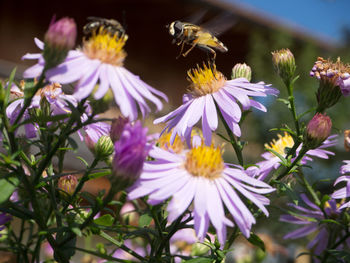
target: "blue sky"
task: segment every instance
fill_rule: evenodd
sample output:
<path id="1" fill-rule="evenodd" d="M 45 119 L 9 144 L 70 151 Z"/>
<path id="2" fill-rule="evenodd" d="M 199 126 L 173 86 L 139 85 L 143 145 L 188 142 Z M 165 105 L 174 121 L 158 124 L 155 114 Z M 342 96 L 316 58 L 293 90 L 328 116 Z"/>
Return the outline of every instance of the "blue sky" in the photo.
<path id="1" fill-rule="evenodd" d="M 277 17 L 289 23 L 297 25 L 320 36 L 330 38 L 335 41 L 340 41 L 342 36 L 341 32 L 342 26 L 348 26 L 350 29 L 350 0 L 224 0 L 224 1 L 241 4 L 244 7 L 252 8 Z"/>

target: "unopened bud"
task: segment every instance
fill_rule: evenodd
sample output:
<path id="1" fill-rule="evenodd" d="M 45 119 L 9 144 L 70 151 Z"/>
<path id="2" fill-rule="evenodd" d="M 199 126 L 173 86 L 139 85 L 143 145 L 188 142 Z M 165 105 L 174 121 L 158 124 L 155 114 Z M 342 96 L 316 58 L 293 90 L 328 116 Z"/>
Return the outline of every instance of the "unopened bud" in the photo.
<path id="1" fill-rule="evenodd" d="M 149 151 L 149 147 L 147 144 L 147 128 L 143 128 L 141 123 L 142 122 L 138 121 L 133 125 L 129 123 L 125 125 L 119 140 L 115 142 L 115 153 L 112 165 L 113 167 L 114 175 L 112 179 L 112 183 L 118 187 L 118 191 L 124 189 L 129 186 L 136 181 L 139 177 L 142 171 L 144 162 Z"/>
<path id="2" fill-rule="evenodd" d="M 60 177 L 58 181 L 58 188 L 71 195 L 72 194 L 73 194 L 75 190 L 78 183 L 76 176 L 72 175 L 65 175 L 67 176 Z"/>
<path id="3" fill-rule="evenodd" d="M 101 136 L 98 141 L 95 145 L 95 147 L 94 151 L 97 158 L 102 159 L 108 158 L 113 152 L 114 150 L 113 142 L 109 136 L 103 135 L 105 136 Z"/>
<path id="4" fill-rule="evenodd" d="M 288 49 L 283 49 L 276 51 L 272 52 L 272 59 L 275 70 L 277 74 L 281 77 L 284 82 L 290 82 L 292 79 L 294 75 L 296 69 L 295 60 L 293 53 Z"/>
<path id="5" fill-rule="evenodd" d="M 119 140 L 126 124 L 129 123 L 129 119 L 127 118 L 122 117 L 118 117 L 112 121 L 110 133 L 110 137 L 113 143 Z"/>
<path id="6" fill-rule="evenodd" d="M 251 79 L 252 73 L 250 66 L 249 66 L 244 63 L 242 64 L 238 63 L 233 67 L 232 72 L 231 79 L 242 78 L 246 78 L 250 83 Z"/>
<path id="7" fill-rule="evenodd" d="M 50 68 L 54 67 L 59 64 L 65 59 L 67 55 L 69 50 L 73 48 L 75 44 L 77 34 L 77 30 L 76 25 L 73 19 L 65 17 L 55 22 L 51 23 L 48 30 L 45 35 L 44 40 L 45 44 L 43 54 L 46 63 L 46 67 Z"/>
<path id="8" fill-rule="evenodd" d="M 306 131 L 305 141 L 304 145 L 310 149 L 312 149 L 316 148 L 322 144 L 329 136 L 331 132 L 332 125 L 332 121 L 331 120 L 327 115 L 319 113 L 316 113 L 312 119 L 310 121 L 307 126 Z"/>

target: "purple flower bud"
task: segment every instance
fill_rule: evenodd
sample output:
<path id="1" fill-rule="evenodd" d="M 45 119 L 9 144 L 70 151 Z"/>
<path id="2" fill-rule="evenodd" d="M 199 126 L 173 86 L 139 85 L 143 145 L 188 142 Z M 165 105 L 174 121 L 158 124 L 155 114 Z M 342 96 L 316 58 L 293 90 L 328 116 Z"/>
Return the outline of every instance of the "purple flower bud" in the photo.
<path id="1" fill-rule="evenodd" d="M 69 50 L 73 48 L 75 45 L 76 38 L 77 34 L 77 28 L 75 23 L 73 19 L 65 17 L 55 22 L 51 23 L 48 30 L 45 35 L 45 44 L 49 45 L 52 47 L 56 47 L 56 48 Z"/>
<path id="2" fill-rule="evenodd" d="M 45 66 L 48 70 L 48 68 L 52 68 L 63 62 L 67 55 L 69 50 L 73 48 L 75 44 L 77 33 L 76 25 L 73 19 L 67 18 L 63 18 L 53 23 L 52 22 L 49 28 L 45 35 L 45 44 L 43 52 L 43 56 L 45 60 Z"/>
<path id="3" fill-rule="evenodd" d="M 142 171 L 143 165 L 149 150 L 149 146 L 147 144 L 147 128 L 143 128 L 141 122 L 137 121 L 133 126 L 131 123 L 126 123 L 118 141 L 116 141 L 114 145 L 115 149 L 115 153 L 112 165 L 115 177 L 115 179 L 123 182 L 122 185 L 124 188 L 130 185 L 137 180 L 140 175 Z"/>
<path id="4" fill-rule="evenodd" d="M 306 140 L 305 144 L 308 148 L 312 149 L 316 148 L 322 144 L 322 142 L 326 140 L 329 136 L 331 132 L 332 125 L 332 121 L 331 120 L 327 115 L 319 113 L 316 113 L 312 119 L 310 121 L 307 126 L 306 131 Z"/>

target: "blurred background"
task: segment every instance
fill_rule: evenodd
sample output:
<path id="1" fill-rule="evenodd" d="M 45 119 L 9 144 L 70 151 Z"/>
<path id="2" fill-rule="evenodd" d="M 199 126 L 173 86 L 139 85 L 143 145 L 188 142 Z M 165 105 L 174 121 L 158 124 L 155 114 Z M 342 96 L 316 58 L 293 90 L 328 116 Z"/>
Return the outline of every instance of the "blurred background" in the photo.
<path id="1" fill-rule="evenodd" d="M 271 51 L 287 47 L 294 53 L 300 78 L 295 86 L 296 106 L 299 114 L 316 105 L 315 93 L 319 83 L 309 76 L 309 72 L 318 56 L 335 60 L 339 57 L 346 62 L 350 62 L 350 17 L 348 13 L 350 2 L 346 0 L 302 0 L 286 1 L 270 0 L 266 1 L 256 0 L 124 0 L 46 1 L 42 0 L 32 1 L 19 0 L 13 1 L 0 0 L 0 78 L 6 78 L 14 67 L 17 66 L 17 78 L 21 80 L 21 74 L 25 68 L 34 63 L 30 61 L 21 61 L 23 54 L 39 52 L 33 41 L 34 37 L 42 39 L 54 14 L 58 18 L 66 16 L 74 18 L 79 28 L 78 46 L 82 38 L 82 28 L 87 22 L 86 17 L 93 16 L 116 19 L 123 24 L 129 37 L 125 48 L 128 54 L 125 63 L 125 67 L 151 85 L 167 94 L 170 102 L 161 113 L 156 113 L 146 122 L 151 126 L 151 119 L 169 112 L 181 104 L 183 94 L 187 88 L 186 71 L 207 60 L 207 54 L 196 48 L 185 58 L 175 59 L 180 51 L 179 47 L 171 44 L 172 39 L 165 26 L 175 20 L 183 21 L 202 13 L 202 22 L 209 21 L 218 16 L 229 14 L 231 27 L 217 37 L 230 49 L 226 54 L 217 53 L 216 65 L 229 79 L 233 65 L 246 62 L 253 70 L 253 82 L 263 81 L 271 84 L 280 90 L 280 97 L 287 98 L 287 93 L 282 83 L 274 73 L 271 61 Z M 262 101 L 268 108 L 268 113 L 254 112 L 248 116 L 242 128 L 243 132 L 242 140 L 250 141 L 244 151 L 245 163 L 254 163 L 261 160 L 260 154 L 264 152 L 264 144 L 277 137 L 276 132 L 269 132 L 270 128 L 279 127 L 283 124 L 292 125 L 290 114 L 282 103 L 271 97 Z M 337 155 L 330 160 L 317 160 L 312 169 L 306 168 L 305 172 L 312 182 L 318 182 L 317 188 L 324 193 L 332 192 L 330 184 L 338 175 L 342 160 L 349 159 L 350 155 L 343 148 L 343 131 L 350 128 L 349 112 L 350 104 L 345 97 L 340 102 L 328 111 L 333 121 L 333 132 L 339 134 L 339 144 L 335 150 Z M 272 224 L 272 220 L 265 220 L 256 227 L 271 245 L 269 253 L 264 262 L 293 262 L 294 255 L 306 244 L 303 242 L 286 242 L 282 238 L 288 230 L 287 226 Z M 235 161 L 235 157 L 230 150 L 226 150 L 227 161 Z M 67 164 L 67 169 L 77 168 L 74 161 Z M 109 117 L 116 117 L 118 111 L 110 110 Z M 274 206 L 271 207 L 272 218 L 276 223 L 279 219 L 274 217 Z M 302 256 L 298 262 L 308 262 L 307 256 Z M 302 119 L 306 122 L 312 117 L 309 113 Z M 159 130 L 161 127 L 149 127 L 153 131 Z M 84 155 L 90 155 L 86 149 Z"/>

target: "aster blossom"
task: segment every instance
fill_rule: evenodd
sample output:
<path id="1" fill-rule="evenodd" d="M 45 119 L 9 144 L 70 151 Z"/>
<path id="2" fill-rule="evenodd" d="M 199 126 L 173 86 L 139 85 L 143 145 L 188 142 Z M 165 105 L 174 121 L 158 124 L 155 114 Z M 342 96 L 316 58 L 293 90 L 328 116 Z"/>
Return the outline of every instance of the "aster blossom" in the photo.
<path id="1" fill-rule="evenodd" d="M 255 219 L 238 194 L 238 192 L 254 203 L 265 215 L 269 215 L 265 205 L 269 205 L 269 200 L 261 194 L 271 193 L 275 189 L 263 182 L 247 175 L 242 167 L 238 166 L 233 168 L 224 163 L 222 157 L 220 148 L 216 148 L 212 145 L 207 147 L 203 142 L 200 146 L 196 146 L 189 150 L 184 150 L 178 154 L 173 151 L 168 151 L 157 146 L 153 146 L 149 153 L 150 157 L 154 158 L 154 161 L 147 161 L 144 165 L 143 171 L 138 181 L 131 187 L 128 195 L 129 199 L 134 199 L 148 195 L 148 201 L 151 205 L 155 205 L 165 201 L 171 197 L 167 210 L 169 212 L 168 219 L 171 222 L 183 214 L 193 201 L 194 228 L 199 239 L 204 240 L 211 221 L 216 230 L 220 243 L 223 244 L 226 239 L 226 225 L 231 227 L 235 224 L 229 220 L 225 215 L 223 202 L 233 218 L 235 223 L 246 237 L 250 236 L 251 225 L 255 223 Z"/>
<path id="2" fill-rule="evenodd" d="M 0 231 L 4 229 L 5 228 L 5 224 L 12 220 L 12 216 L 9 215 L 5 213 L 1 212 L 0 213 Z M 0 236 L 1 238 L 1 233 Z"/>
<path id="3" fill-rule="evenodd" d="M 61 64 L 54 68 L 50 69 L 46 72 L 46 78 L 52 81 L 64 84 L 72 83 L 77 81 L 75 88 L 74 97 L 80 101 L 90 95 L 97 84 L 99 85 L 97 90 L 94 94 L 95 99 L 101 99 L 107 92 L 110 87 L 113 90 L 115 101 L 119 105 L 122 115 L 133 120 L 137 119 L 138 107 L 144 117 L 151 111 L 145 100 L 146 98 L 155 104 L 158 110 L 162 110 L 162 103 L 157 95 L 167 101 L 167 98 L 165 94 L 153 88 L 144 82 L 137 76 L 126 69 L 123 65 L 126 54 L 123 48 L 127 40 L 127 36 L 112 35 L 106 30 L 101 29 L 94 33 L 89 39 L 85 40 L 81 49 L 73 50 L 69 51 L 67 57 Z M 41 54 L 26 54 L 22 59 L 37 59 L 38 63 L 25 71 L 23 76 L 26 78 L 34 78 L 41 74 L 44 68 L 45 62 Z M 44 44 L 39 40 L 35 38 L 35 42 L 40 49 L 44 49 Z"/>
<path id="4" fill-rule="evenodd" d="M 344 199 L 349 197 L 350 195 L 350 162 L 349 160 L 345 160 L 344 162 L 345 164 L 340 168 L 340 172 L 343 176 L 338 177 L 334 183 L 334 186 L 342 182 L 345 182 L 346 184 L 345 186 L 337 190 L 332 194 L 332 198 L 337 199 Z M 339 209 L 347 208 L 350 207 L 350 201 L 347 202 L 341 205 Z"/>
<path id="5" fill-rule="evenodd" d="M 317 232 L 317 235 L 308 243 L 307 248 L 309 249 L 313 249 L 313 254 L 319 256 L 327 248 L 328 240 L 330 236 L 330 231 L 326 223 L 320 223 L 320 221 L 326 219 L 330 218 L 335 219 L 339 217 L 341 213 L 339 205 L 336 200 L 332 199 L 326 202 L 323 211 L 315 204 L 309 200 L 305 194 L 301 194 L 301 199 L 307 206 L 301 206 L 290 203 L 287 205 L 295 209 L 296 212 L 292 213 L 294 214 L 283 215 L 280 217 L 280 221 L 303 226 L 285 235 L 283 239 L 295 239 L 299 238 L 304 237 L 312 233 Z M 348 248 L 350 244 L 350 237 L 346 241 Z M 334 249 L 340 248 L 344 245 L 342 244 Z M 316 257 L 315 259 L 316 262 L 320 262 Z M 345 234 L 345 230 L 342 230 L 342 234 Z"/>
<path id="6" fill-rule="evenodd" d="M 257 178 L 260 180 L 264 180 L 272 170 L 276 170 L 280 165 L 281 159 L 272 152 L 266 152 L 261 155 L 265 160 L 261 161 L 256 164 L 258 167 L 253 166 L 248 168 L 249 171 L 252 176 Z M 317 149 L 308 150 L 305 155 L 300 162 L 301 164 L 305 164 L 309 161 L 314 160 L 311 158 L 316 157 L 324 159 L 328 159 L 330 155 L 334 155 L 334 153 L 325 149 L 337 145 L 337 135 L 330 135 Z M 271 145 L 265 144 L 265 148 L 273 150 L 278 153 L 285 158 L 286 154 L 287 148 L 292 148 L 294 145 L 294 141 L 292 137 L 287 133 L 285 133 L 284 136 L 278 134 L 278 140 L 273 140 Z M 302 144 L 296 149 L 296 154 L 297 156 L 302 148 Z"/>
<path id="7" fill-rule="evenodd" d="M 189 92 L 183 96 L 183 105 L 170 113 L 162 117 L 155 120 L 154 125 L 165 121 L 167 124 L 164 131 L 168 131 L 172 130 L 171 144 L 173 143 L 176 135 L 187 138 L 188 143 L 191 139 L 191 132 L 194 125 L 202 118 L 202 129 L 206 144 L 210 146 L 211 142 L 212 131 L 216 130 L 218 126 L 218 115 L 216 107 L 217 106 L 221 114 L 235 136 L 241 136 L 241 131 L 238 124 L 241 118 L 242 112 L 239 103 L 241 104 L 243 110 L 247 110 L 253 107 L 262 111 L 266 111 L 266 108 L 260 103 L 250 98 L 250 96 L 264 97 L 268 94 L 277 95 L 278 91 L 261 82 L 255 84 L 250 82 L 244 78 L 239 78 L 231 80 L 227 80 L 221 72 L 217 71 L 215 64 L 211 67 L 204 64 L 202 68 L 198 67 L 188 71 L 188 79 L 191 83 L 189 88 Z"/>

